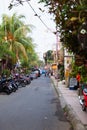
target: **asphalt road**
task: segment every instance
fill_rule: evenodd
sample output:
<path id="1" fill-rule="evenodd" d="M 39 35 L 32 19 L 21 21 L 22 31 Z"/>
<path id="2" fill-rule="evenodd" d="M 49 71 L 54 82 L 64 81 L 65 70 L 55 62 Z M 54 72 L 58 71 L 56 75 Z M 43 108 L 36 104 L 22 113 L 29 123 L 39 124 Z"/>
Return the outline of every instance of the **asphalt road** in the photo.
<path id="1" fill-rule="evenodd" d="M 31 84 L 23 88 L 19 88 L 15 93 L 11 93 L 10 95 L 2 94 L 0 94 L 0 130 L 70 130 L 70 125 L 65 116 L 64 115 L 63 111 L 61 108 L 59 100 L 55 90 L 53 86 L 49 77 L 41 76 L 41 77 L 32 81 Z"/>

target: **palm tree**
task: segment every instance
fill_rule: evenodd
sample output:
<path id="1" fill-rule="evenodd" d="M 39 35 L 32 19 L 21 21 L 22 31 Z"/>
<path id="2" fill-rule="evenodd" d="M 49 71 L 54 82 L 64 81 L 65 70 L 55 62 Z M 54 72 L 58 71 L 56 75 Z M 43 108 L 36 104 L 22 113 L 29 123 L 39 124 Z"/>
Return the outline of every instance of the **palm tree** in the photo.
<path id="1" fill-rule="evenodd" d="M 26 59 L 24 60 L 28 61 L 28 57 L 27 53 L 28 51 L 32 51 L 34 46 L 33 47 L 32 39 L 26 35 L 32 30 L 30 30 L 30 26 L 29 25 L 25 25 L 23 21 L 21 19 L 25 17 L 21 15 L 19 16 L 18 16 L 15 14 L 14 13 L 12 17 L 6 16 L 8 15 L 3 15 L 2 19 L 2 23 L 0 27 L 0 31 L 1 37 L 0 42 L 1 40 L 0 44 L 5 45 L 7 47 L 7 51 L 8 50 L 14 54 L 15 56 L 16 57 L 12 57 L 15 64 L 18 60 L 19 59 Z"/>

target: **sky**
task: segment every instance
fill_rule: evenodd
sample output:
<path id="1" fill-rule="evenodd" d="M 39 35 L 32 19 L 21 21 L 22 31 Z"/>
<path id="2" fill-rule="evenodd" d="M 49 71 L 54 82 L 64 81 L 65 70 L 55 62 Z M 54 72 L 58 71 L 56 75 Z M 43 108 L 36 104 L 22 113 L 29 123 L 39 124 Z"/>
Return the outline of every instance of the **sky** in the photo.
<path id="1" fill-rule="evenodd" d="M 33 40 L 33 41 L 36 45 L 36 48 L 35 49 L 41 60 L 43 59 L 43 55 L 46 51 L 51 50 L 55 50 L 56 48 L 56 37 L 53 32 L 55 32 L 56 31 L 55 26 L 55 24 L 53 20 L 52 21 L 53 17 L 53 16 L 49 14 L 47 8 L 43 6 L 45 5 L 43 4 L 38 4 L 38 0 L 31 0 L 29 1 L 30 5 L 28 3 L 24 3 L 23 6 L 21 5 L 13 7 L 10 11 L 8 8 L 9 4 L 11 1 L 12 0 L 2 0 L 2 2 L 0 2 L 0 20 L 1 22 L 2 14 L 6 14 L 10 16 L 11 14 L 11 17 L 13 13 L 17 13 L 17 15 L 24 15 L 25 17 L 25 24 L 29 24 L 34 26 L 32 30 L 31 36 Z M 36 16 L 35 17 L 35 12 L 40 16 L 41 20 Z M 42 20 L 45 24 L 45 25 L 40 21 Z M 38 8 L 40 8 L 44 11 L 42 11 Z M 30 6 L 31 4 L 32 8 Z M 45 8 L 45 12 L 44 10 Z"/>

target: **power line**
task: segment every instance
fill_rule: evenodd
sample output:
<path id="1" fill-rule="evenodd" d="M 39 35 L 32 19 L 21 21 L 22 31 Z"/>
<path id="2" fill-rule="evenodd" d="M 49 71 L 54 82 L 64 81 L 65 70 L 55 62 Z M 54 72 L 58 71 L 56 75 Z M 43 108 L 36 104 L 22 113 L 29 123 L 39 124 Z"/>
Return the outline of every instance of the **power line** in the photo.
<path id="1" fill-rule="evenodd" d="M 47 29 L 53 33 L 52 31 L 45 23 L 37 13 L 30 3 L 30 2 L 26 0 L 26 1 L 31 8 L 35 14 L 35 17 L 36 15 L 39 19 Z"/>
<path id="2" fill-rule="evenodd" d="M 18 6 L 18 4 L 24 5 L 22 4 L 25 2 L 27 2 L 30 7 L 33 11 L 35 15 L 36 16 L 37 16 L 44 26 L 52 33 L 54 33 L 46 24 L 37 13 L 30 3 L 29 1 L 31 0 L 26 0 L 24 1 L 20 0 L 16 0 L 16 2 L 13 1 L 15 0 L 12 0 L 10 4 L 9 9 L 10 9 L 14 6 Z M 15 2 L 14 3 L 14 4 L 11 3 Z"/>

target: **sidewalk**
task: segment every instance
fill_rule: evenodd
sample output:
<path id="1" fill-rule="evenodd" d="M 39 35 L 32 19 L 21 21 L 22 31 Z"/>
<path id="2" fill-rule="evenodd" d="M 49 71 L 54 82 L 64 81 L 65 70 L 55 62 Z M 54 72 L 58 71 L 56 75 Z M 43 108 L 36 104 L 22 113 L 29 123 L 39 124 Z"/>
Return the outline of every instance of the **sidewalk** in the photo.
<path id="1" fill-rule="evenodd" d="M 82 107 L 81 107 L 77 93 L 77 91 L 75 90 L 71 90 L 68 88 L 66 86 L 62 81 L 58 82 L 57 81 L 53 76 L 51 78 L 57 92 L 58 92 L 62 108 L 65 109 L 66 109 L 68 116 L 68 117 L 71 122 L 73 126 L 74 130 L 87 130 L 87 109 L 86 112 L 82 111 Z"/>

